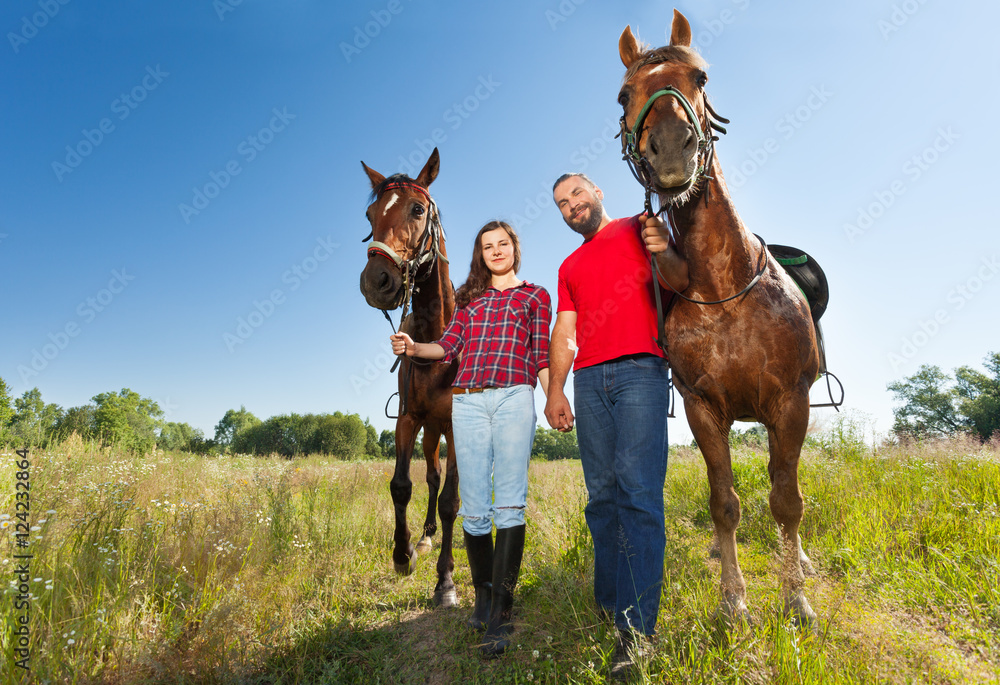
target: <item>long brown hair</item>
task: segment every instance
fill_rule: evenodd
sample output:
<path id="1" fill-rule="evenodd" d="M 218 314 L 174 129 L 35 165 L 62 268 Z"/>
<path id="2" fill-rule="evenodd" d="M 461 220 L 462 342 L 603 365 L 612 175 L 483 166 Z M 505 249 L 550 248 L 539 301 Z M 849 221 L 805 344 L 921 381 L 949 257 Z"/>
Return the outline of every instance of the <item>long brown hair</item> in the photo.
<path id="1" fill-rule="evenodd" d="M 479 231 L 475 240 L 469 275 L 466 281 L 456 292 L 456 306 L 461 309 L 480 296 L 491 284 L 492 274 L 485 262 L 482 252 L 482 238 L 485 233 L 497 229 L 503 229 L 509 236 L 514 252 L 513 270 L 516 274 L 520 267 L 521 255 L 519 240 L 513 228 L 504 221 L 495 220 L 487 223 Z"/>

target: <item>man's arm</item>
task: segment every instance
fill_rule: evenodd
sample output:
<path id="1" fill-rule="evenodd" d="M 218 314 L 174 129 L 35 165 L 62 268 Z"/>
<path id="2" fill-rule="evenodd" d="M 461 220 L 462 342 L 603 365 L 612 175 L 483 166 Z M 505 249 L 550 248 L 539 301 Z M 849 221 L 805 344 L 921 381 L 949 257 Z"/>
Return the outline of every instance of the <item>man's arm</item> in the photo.
<path id="1" fill-rule="evenodd" d="M 657 217 L 646 217 L 642 235 L 647 251 L 654 255 L 658 273 L 658 280 L 663 287 L 679 292 L 685 290 L 689 284 L 688 265 L 672 245 L 668 231 L 661 220 Z"/>
<path id="2" fill-rule="evenodd" d="M 573 361 L 575 345 L 575 334 L 577 313 L 573 311 L 563 311 L 558 313 L 549 345 L 549 368 L 548 391 L 545 414 L 550 426 L 563 432 L 567 432 L 572 429 L 574 418 L 570 404 L 564 392 L 564 385 Z"/>

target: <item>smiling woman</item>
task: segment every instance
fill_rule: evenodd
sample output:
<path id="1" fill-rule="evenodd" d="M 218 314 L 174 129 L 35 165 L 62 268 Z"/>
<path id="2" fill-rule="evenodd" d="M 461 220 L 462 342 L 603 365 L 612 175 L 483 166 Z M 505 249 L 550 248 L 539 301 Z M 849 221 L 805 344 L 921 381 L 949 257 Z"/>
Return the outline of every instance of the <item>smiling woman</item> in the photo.
<path id="1" fill-rule="evenodd" d="M 517 233 L 503 221 L 490 221 L 476 235 L 469 278 L 456 292 L 457 309 L 443 336 L 433 343 L 416 343 L 404 332 L 391 337 L 394 353 L 445 361 L 462 357 L 453 389 L 452 417 L 462 505 L 460 511 L 476 600 L 469 626 L 486 634 L 479 651 L 488 658 L 502 655 L 509 645 L 512 626 L 513 591 L 518 579 L 524 547 L 528 468 L 536 426 L 533 390 L 537 380 L 548 393 L 548 341 L 551 312 L 550 296 L 543 288 L 517 279 L 521 255 Z M 492 534 L 494 522 L 497 528 L 495 551 Z"/>

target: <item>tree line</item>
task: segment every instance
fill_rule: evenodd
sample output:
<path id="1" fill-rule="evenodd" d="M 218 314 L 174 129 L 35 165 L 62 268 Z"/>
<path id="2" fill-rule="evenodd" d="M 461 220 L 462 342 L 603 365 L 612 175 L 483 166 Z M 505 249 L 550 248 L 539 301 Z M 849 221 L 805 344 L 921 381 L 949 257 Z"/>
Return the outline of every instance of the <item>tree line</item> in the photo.
<path id="1" fill-rule="evenodd" d="M 1000 353 L 990 352 L 984 360 L 986 373 L 967 366 L 956 368 L 953 376 L 942 371 L 937 365 L 922 365 L 914 375 L 887 385 L 899 404 L 894 410 L 893 432 L 898 436 L 920 439 L 963 432 L 973 435 L 984 441 L 992 438 L 1000 429 Z"/>
<path id="2" fill-rule="evenodd" d="M 208 455 L 232 453 L 259 455 L 278 454 L 289 458 L 317 453 L 342 459 L 391 459 L 395 457 L 395 434 L 390 430 L 377 431 L 370 421 L 357 415 L 338 411 L 331 414 L 285 414 L 261 420 L 243 407 L 228 410 L 215 427 L 214 437 L 207 438 L 202 431 L 186 423 L 165 421 L 163 412 L 158 403 L 128 388 L 94 395 L 89 404 L 66 409 L 44 401 L 37 387 L 14 399 L 6 382 L 0 377 L 0 444 L 44 448 L 61 443 L 75 433 L 83 439 L 138 454 L 149 454 L 153 449 L 176 450 Z M 575 432 L 566 433 L 538 427 L 532 457 L 546 460 L 579 458 Z M 413 459 L 423 459 L 421 440 L 418 436 Z M 446 446 L 442 440 L 441 455 L 445 454 Z"/>

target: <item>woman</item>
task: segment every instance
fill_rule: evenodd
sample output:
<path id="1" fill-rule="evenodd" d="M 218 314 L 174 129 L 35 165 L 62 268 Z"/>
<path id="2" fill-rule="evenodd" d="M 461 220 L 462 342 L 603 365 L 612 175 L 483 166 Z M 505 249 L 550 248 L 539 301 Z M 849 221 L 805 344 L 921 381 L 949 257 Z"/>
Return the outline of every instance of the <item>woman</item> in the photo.
<path id="1" fill-rule="evenodd" d="M 502 654 L 510 643 L 513 592 L 519 573 L 524 545 L 528 466 L 536 425 L 533 391 L 537 379 L 546 393 L 548 386 L 548 343 L 552 301 L 544 288 L 517 279 L 521 256 L 517 235 L 507 223 L 492 220 L 477 233 L 468 280 L 456 292 L 456 312 L 440 340 L 430 343 L 415 343 L 405 332 L 391 336 L 394 354 L 449 361 L 462 354 L 459 370 L 453 388 L 452 422 L 460 484 L 464 536 L 476 595 L 475 606 L 469 625 L 486 633 L 480 651 L 491 658 Z M 494 522 L 497 528 L 495 550 L 491 533 Z"/>

